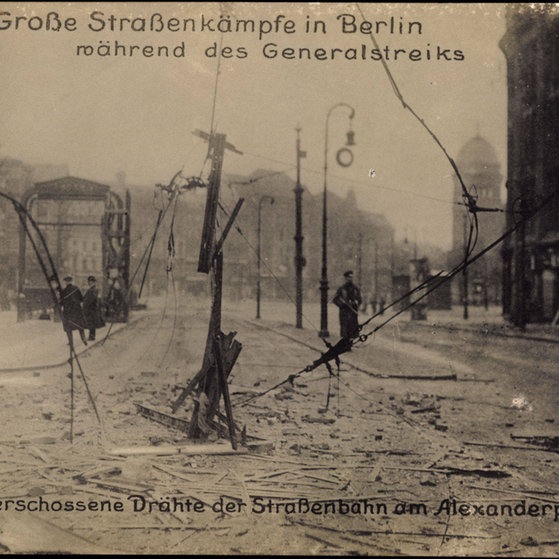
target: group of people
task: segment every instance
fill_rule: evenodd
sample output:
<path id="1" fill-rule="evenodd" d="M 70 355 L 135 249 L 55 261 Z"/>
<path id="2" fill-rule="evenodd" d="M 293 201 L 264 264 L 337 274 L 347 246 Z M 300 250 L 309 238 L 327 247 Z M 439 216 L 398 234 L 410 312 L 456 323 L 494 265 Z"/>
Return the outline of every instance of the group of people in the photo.
<path id="1" fill-rule="evenodd" d="M 96 280 L 94 276 L 88 276 L 88 287 L 84 293 L 74 284 L 72 276 L 66 276 L 63 280 L 65 285 L 60 294 L 60 302 L 64 329 L 68 334 L 70 341 L 73 347 L 73 331 L 77 330 L 83 343 L 87 346 L 88 340 L 93 342 L 96 338 L 96 330 L 105 326 Z M 89 336 L 87 339 L 84 331 L 88 330 Z"/>
<path id="2" fill-rule="evenodd" d="M 65 276 L 64 280 L 65 286 L 61 291 L 60 302 L 64 327 L 73 345 L 73 331 L 77 330 L 83 343 L 87 345 L 88 340 L 93 342 L 96 337 L 96 330 L 105 326 L 95 276 L 88 276 L 88 287 L 84 294 L 74 283 L 72 276 Z M 338 288 L 332 302 L 339 308 L 340 334 L 341 338 L 356 338 L 359 334 L 359 324 L 358 320 L 359 310 L 363 301 L 360 289 L 353 281 L 353 271 L 350 270 L 344 273 L 345 283 Z M 85 334 L 86 328 L 89 332 L 89 339 Z"/>

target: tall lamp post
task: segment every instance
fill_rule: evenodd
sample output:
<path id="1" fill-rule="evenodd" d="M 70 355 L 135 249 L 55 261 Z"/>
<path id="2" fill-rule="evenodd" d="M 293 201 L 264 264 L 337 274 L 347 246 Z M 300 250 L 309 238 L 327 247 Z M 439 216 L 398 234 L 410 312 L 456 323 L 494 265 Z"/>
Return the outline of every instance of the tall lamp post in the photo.
<path id="1" fill-rule="evenodd" d="M 300 160 L 306 156 L 306 152 L 300 149 L 300 135 L 301 127 L 296 127 L 297 137 L 296 146 L 297 168 L 297 176 L 296 185 L 294 190 L 295 194 L 296 219 L 295 228 L 295 260 L 296 282 L 296 328 L 302 328 L 302 319 L 303 295 L 302 280 L 303 268 L 305 265 L 305 259 L 303 255 L 302 214 L 302 200 L 303 190 L 300 180 Z"/>
<path id="2" fill-rule="evenodd" d="M 268 200 L 272 205 L 274 202 L 274 198 L 268 195 L 262 195 L 259 200 L 258 207 L 257 232 L 257 279 L 256 302 L 256 319 L 260 319 L 260 308 L 261 286 L 261 216 L 262 202 Z"/>
<path id="3" fill-rule="evenodd" d="M 354 107 L 342 102 L 336 104 L 329 109 L 326 119 L 325 132 L 324 165 L 323 211 L 322 220 L 322 264 L 320 285 L 321 297 L 321 312 L 319 336 L 325 338 L 329 336 L 327 307 L 328 303 L 328 281 L 327 258 L 327 182 L 328 160 L 328 143 L 329 121 L 331 115 L 336 108 L 343 107 L 350 110 L 349 119 L 350 128 L 347 134 L 347 139 L 346 146 L 354 146 L 354 133 L 351 128 L 351 123 L 355 113 Z M 346 147 L 339 149 L 336 157 L 338 164 L 344 167 L 351 165 L 353 158 L 352 152 Z M 348 156 L 350 159 L 343 159 Z"/>
<path id="4" fill-rule="evenodd" d="M 464 257 L 464 261 L 465 265 L 463 269 L 463 294 L 464 298 L 463 303 L 463 319 L 469 319 L 468 302 L 468 268 L 467 264 L 468 254 L 468 244 L 467 221 L 467 216 L 468 215 L 464 214 L 463 219 L 463 239 Z"/>

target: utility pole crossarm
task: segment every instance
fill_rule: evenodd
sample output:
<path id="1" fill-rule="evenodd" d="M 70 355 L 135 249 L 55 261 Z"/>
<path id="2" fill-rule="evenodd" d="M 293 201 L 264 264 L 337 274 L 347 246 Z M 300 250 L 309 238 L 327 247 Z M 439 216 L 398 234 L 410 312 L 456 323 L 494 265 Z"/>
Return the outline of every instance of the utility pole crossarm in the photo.
<path id="1" fill-rule="evenodd" d="M 193 131 L 193 135 L 194 135 L 201 138 L 206 141 L 210 141 L 211 136 L 212 135 L 207 133 L 197 129 Z M 239 150 L 232 144 L 228 142 L 225 142 L 224 145 L 225 149 L 229 149 L 228 150 L 240 155 L 243 155 L 243 152 Z"/>

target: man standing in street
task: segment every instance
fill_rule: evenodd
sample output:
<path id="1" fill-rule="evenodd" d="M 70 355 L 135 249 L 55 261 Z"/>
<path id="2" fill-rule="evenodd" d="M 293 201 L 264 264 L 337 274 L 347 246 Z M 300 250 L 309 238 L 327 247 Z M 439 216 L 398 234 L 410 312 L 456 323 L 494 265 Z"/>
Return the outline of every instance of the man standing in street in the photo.
<path id="1" fill-rule="evenodd" d="M 96 278 L 93 276 L 88 276 L 88 288 L 84 294 L 83 303 L 83 310 L 85 318 L 89 331 L 89 341 L 95 341 L 96 335 L 96 329 L 104 327 L 105 323 L 102 317 L 101 307 L 96 284 Z"/>
<path id="2" fill-rule="evenodd" d="M 61 293 L 61 297 L 62 317 L 64 329 L 67 333 L 72 347 L 73 347 L 73 331 L 78 330 L 82 341 L 86 346 L 87 343 L 84 330 L 87 326 L 84 316 L 82 306 L 83 296 L 79 288 L 73 284 L 73 278 L 69 276 L 64 277 L 65 286 Z"/>
<path id="3" fill-rule="evenodd" d="M 339 308 L 340 334 L 342 338 L 353 338 L 359 336 L 358 310 L 362 302 L 362 297 L 359 287 L 353 283 L 353 271 L 351 270 L 344 273 L 345 282 L 337 291 L 333 299 L 333 303 Z"/>

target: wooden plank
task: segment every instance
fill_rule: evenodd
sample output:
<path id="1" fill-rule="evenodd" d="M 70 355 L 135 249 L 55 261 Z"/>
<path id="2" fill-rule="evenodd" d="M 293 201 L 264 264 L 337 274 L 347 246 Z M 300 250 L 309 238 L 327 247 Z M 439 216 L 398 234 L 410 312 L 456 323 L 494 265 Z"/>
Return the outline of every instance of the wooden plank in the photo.
<path id="1" fill-rule="evenodd" d="M 185 524 L 177 525 L 171 525 L 167 524 L 163 525 L 146 524 L 138 525 L 121 525 L 115 526 L 115 530 L 132 530 L 136 529 L 141 530 L 178 530 L 205 531 L 213 527 L 206 526 L 200 527 L 184 525 Z"/>
<path id="2" fill-rule="evenodd" d="M 498 448 L 518 450 L 536 451 L 545 452 L 554 452 L 554 450 L 551 450 L 545 447 L 531 447 L 516 445 L 509 445 L 497 443 L 486 443 L 478 442 L 464 441 L 463 445 L 476 446 L 494 448 Z"/>
<path id="3" fill-rule="evenodd" d="M 161 471 L 169 475 L 190 483 L 194 483 L 194 481 L 186 476 L 180 473 L 175 471 L 168 467 L 164 467 L 158 464 L 153 464 L 152 467 L 157 470 Z"/>
<path id="4" fill-rule="evenodd" d="M 229 232 L 244 201 L 244 198 L 240 198 L 237 202 L 224 229 L 220 238 L 215 245 L 214 252 L 212 259 L 214 259 L 221 251 L 226 238 Z"/>
<path id="5" fill-rule="evenodd" d="M 548 450 L 559 450 L 559 436 L 555 434 L 551 435 L 545 434 L 532 434 L 522 435 L 510 434 L 511 440 L 524 442 L 528 444 L 531 444 L 542 447 Z"/>
<path id="6" fill-rule="evenodd" d="M 99 479 L 87 479 L 86 481 L 95 485 L 99 487 L 104 488 L 115 491 L 122 492 L 130 492 L 143 493 L 150 490 L 152 487 L 145 485 L 138 485 L 131 483 L 111 481 L 107 480 Z"/>
<path id="7" fill-rule="evenodd" d="M 126 498 L 124 495 L 116 493 L 110 493 L 102 491 L 98 489 L 89 488 L 89 486 L 79 485 L 73 484 L 71 486 L 72 490 L 76 492 L 76 494 L 86 493 L 87 494 L 91 494 L 103 497 L 110 500 L 123 500 Z"/>
<path id="8" fill-rule="evenodd" d="M 237 450 L 237 443 L 231 403 L 224 368 L 222 345 L 222 335 L 220 331 L 216 336 L 215 350 L 219 385 L 221 393 L 223 397 L 225 406 L 230 438 L 232 449 Z"/>
<path id="9" fill-rule="evenodd" d="M 202 368 L 205 372 L 203 377 L 199 383 L 200 389 L 199 394 L 203 391 L 206 395 L 211 406 L 212 402 L 211 394 L 215 389 L 210 381 L 215 370 L 215 353 L 214 348 L 216 335 L 221 329 L 222 299 L 223 254 L 220 252 L 213 262 L 212 268 L 213 272 L 212 277 L 212 303 L 205 348 Z M 191 416 L 190 427 L 188 434 L 189 438 L 194 439 L 199 438 L 201 431 L 198 425 L 198 417 L 200 406 L 199 402 L 195 401 L 194 409 Z M 173 409 L 177 409 L 175 405 Z"/>
<path id="10" fill-rule="evenodd" d="M 377 461 L 369 477 L 372 482 L 376 482 L 377 479 L 381 471 L 382 463 L 383 465 L 384 460 L 388 454 L 387 452 L 386 454 L 382 454 Z"/>
<path id="11" fill-rule="evenodd" d="M 172 413 L 176 413 L 178 409 L 184 402 L 189 395 L 196 386 L 205 375 L 207 371 L 207 365 L 204 363 L 202 367 L 195 376 L 191 379 L 186 387 L 185 387 L 172 406 Z"/>
<path id="12" fill-rule="evenodd" d="M 163 445 L 159 446 L 129 447 L 116 448 L 109 450 L 109 454 L 119 456 L 159 455 L 161 456 L 178 455 L 212 455 L 245 454 L 249 451 L 243 447 L 236 450 L 224 445 L 218 444 L 194 444 L 192 445 L 177 446 Z"/>
<path id="13" fill-rule="evenodd" d="M 72 477 L 76 478 L 77 477 L 91 478 L 99 475 L 114 474 L 122 474 L 122 468 L 113 464 L 108 466 L 98 466 L 94 468 L 89 469 L 76 474 Z"/>
<path id="14" fill-rule="evenodd" d="M 557 504 L 559 505 L 559 496 L 555 492 L 543 493 L 545 495 L 552 495 L 556 497 L 556 499 L 554 499 L 543 497 L 537 492 L 534 491 L 532 492 L 527 491 L 511 490 L 494 488 L 489 486 L 483 488 L 478 486 L 473 485 L 469 485 L 468 487 L 474 489 L 488 490 L 500 493 L 507 494 L 529 498 Z"/>
<path id="15" fill-rule="evenodd" d="M 471 534 L 453 534 L 438 532 L 427 533 L 421 532 L 388 530 L 356 530 L 350 529 L 342 530 L 331 527 L 325 527 L 321 525 L 315 525 L 303 520 L 293 520 L 292 523 L 311 528 L 319 528 L 343 534 L 347 533 L 362 536 L 371 536 L 377 534 L 404 535 L 411 536 L 445 538 L 472 539 L 483 539 L 485 540 L 498 539 L 502 536 L 494 536 Z"/>
<path id="16" fill-rule="evenodd" d="M 325 539 L 309 533 L 305 532 L 305 536 L 309 538 L 322 544 L 328 548 L 340 549 L 342 546 L 329 541 Z"/>
<path id="17" fill-rule="evenodd" d="M 27 448 L 30 453 L 41 460 L 47 464 L 50 464 L 51 462 L 50 458 L 41 450 L 34 446 L 30 445 Z"/>

